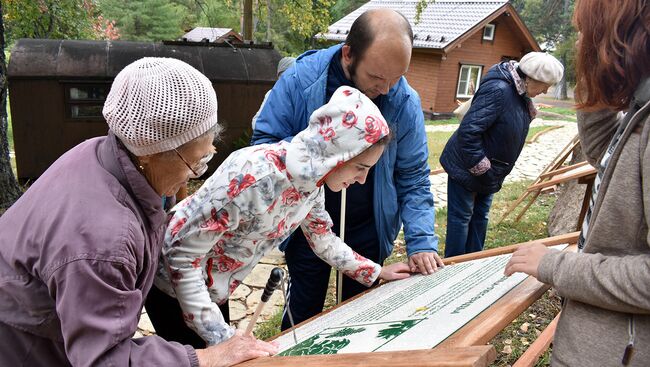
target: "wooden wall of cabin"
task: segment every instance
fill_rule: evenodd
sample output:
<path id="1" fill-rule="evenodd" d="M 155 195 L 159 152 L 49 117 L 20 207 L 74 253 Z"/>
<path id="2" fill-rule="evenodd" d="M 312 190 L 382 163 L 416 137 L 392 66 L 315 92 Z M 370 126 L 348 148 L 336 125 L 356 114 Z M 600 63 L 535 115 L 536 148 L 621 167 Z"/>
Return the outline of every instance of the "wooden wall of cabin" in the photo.
<path id="1" fill-rule="evenodd" d="M 54 79 L 15 79 L 10 82 L 10 102 L 18 178 L 22 182 L 36 179 L 59 157 L 68 150 L 89 138 L 106 135 L 108 128 L 103 120 L 72 120 L 66 117 L 66 104 L 65 89 L 67 84 Z M 264 82 L 256 83 L 234 82 L 213 82 L 218 98 L 218 120 L 226 127 L 217 146 L 218 151 L 210 165 L 210 174 L 233 150 L 249 144 L 252 118 L 259 108 L 265 94 L 272 86 L 272 83 Z"/>
<path id="2" fill-rule="evenodd" d="M 491 66 L 501 61 L 503 57 L 512 57 L 519 58 L 531 50 L 529 45 L 524 40 L 521 32 L 512 19 L 504 14 L 496 18 L 492 23 L 496 24 L 493 42 L 482 41 L 483 29 L 479 30 L 461 43 L 459 47 L 449 52 L 439 68 L 438 90 L 434 107 L 435 112 L 447 113 L 453 111 L 457 106 L 456 99 L 456 93 L 461 65 L 466 64 L 479 65 L 483 66 L 481 74 L 485 75 Z M 459 99 L 463 101 L 467 99 Z"/>
<path id="3" fill-rule="evenodd" d="M 106 124 L 102 121 L 72 121 L 66 118 L 66 107 L 64 85 L 53 79 L 33 79 L 24 80 L 11 80 L 9 88 L 14 144 L 18 177 L 21 182 L 37 178 L 57 159 L 68 150 L 87 139 L 92 137 L 105 135 L 108 130 Z"/>
<path id="4" fill-rule="evenodd" d="M 422 110 L 429 112 L 435 112 L 435 105 L 439 88 L 440 76 L 439 72 L 441 64 L 441 58 L 440 54 L 428 49 L 414 49 L 412 54 L 411 61 L 406 77 L 407 81 L 420 95 Z"/>

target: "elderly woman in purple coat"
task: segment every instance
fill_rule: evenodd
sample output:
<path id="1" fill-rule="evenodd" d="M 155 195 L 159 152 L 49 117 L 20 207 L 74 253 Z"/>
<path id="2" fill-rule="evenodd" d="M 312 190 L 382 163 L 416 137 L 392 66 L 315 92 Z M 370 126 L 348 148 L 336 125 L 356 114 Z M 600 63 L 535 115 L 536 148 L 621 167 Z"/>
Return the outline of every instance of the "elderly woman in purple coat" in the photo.
<path id="1" fill-rule="evenodd" d="M 157 336 L 133 338 L 146 296 L 152 285 L 162 244 L 166 221 L 162 197 L 171 197 L 189 178 L 202 175 L 214 151 L 213 141 L 220 128 L 217 122 L 217 99 L 210 81 L 194 68 L 179 60 L 162 58 L 144 58 L 129 65 L 117 75 L 102 111 L 109 127 L 109 135 L 84 141 L 60 157 L 0 219 L 0 362 L 0 366 L 105 366 L 226 366 L 259 356 L 267 356 L 276 352 L 276 346 L 240 334 L 217 346 L 201 349 L 164 340 Z"/>

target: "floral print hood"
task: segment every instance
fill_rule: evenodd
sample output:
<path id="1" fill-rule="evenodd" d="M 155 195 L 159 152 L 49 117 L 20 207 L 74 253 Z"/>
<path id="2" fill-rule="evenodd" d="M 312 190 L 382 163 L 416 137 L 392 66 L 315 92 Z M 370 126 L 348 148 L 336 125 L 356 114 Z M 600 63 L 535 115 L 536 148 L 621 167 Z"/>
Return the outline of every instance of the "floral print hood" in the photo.
<path id="1" fill-rule="evenodd" d="M 389 134 L 389 129 L 387 124 L 376 105 L 367 97 L 357 89 L 346 86 L 337 89 L 327 104 L 318 109 L 312 114 L 307 128 L 295 136 L 287 148 L 286 165 L 287 172 L 291 175 L 295 185 L 303 192 L 310 192 L 322 184 L 324 177 L 332 170 L 360 154 L 379 140 Z"/>

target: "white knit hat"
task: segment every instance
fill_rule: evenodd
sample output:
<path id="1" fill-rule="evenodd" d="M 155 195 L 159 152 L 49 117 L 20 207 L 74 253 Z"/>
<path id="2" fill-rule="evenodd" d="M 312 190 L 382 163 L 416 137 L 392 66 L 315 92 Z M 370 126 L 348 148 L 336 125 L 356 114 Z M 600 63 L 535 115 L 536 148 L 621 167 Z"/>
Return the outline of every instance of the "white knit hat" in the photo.
<path id="1" fill-rule="evenodd" d="M 209 79 L 187 63 L 171 58 L 143 58 L 128 65 L 116 76 L 103 108 L 103 114 L 111 131 L 121 140 L 128 150 L 137 156 L 154 154 L 174 149 L 200 136 L 217 124 L 217 101 L 216 94 Z"/>
<path id="2" fill-rule="evenodd" d="M 551 85 L 557 84 L 562 79 L 564 68 L 562 64 L 552 55 L 542 52 L 531 52 L 525 55 L 524 55 L 519 63 L 520 70 L 529 77 L 538 81 Z"/>

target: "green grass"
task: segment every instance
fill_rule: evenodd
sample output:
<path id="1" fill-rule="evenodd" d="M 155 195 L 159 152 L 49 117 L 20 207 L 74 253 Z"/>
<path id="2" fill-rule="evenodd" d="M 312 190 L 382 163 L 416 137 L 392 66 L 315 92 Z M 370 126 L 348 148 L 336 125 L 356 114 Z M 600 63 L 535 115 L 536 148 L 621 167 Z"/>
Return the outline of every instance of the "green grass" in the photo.
<path id="1" fill-rule="evenodd" d="M 548 108 L 540 108 L 539 111 L 543 113 L 544 112 L 548 112 L 558 114 L 558 116 L 549 116 L 547 115 L 543 116 L 539 116 L 545 120 L 561 120 L 576 121 L 576 113 L 575 109 L 571 108 L 561 107 L 550 107 Z"/>
<path id="2" fill-rule="evenodd" d="M 552 107 L 548 108 L 541 108 L 540 110 L 542 111 L 551 112 L 563 115 L 570 117 L 575 117 L 576 114 L 576 110 L 572 108 L 558 107 Z"/>
<path id="3" fill-rule="evenodd" d="M 12 118 L 8 117 L 8 127 L 7 134 L 9 147 L 10 151 L 14 151 L 14 143 L 12 127 L 11 119 Z"/>
<path id="4" fill-rule="evenodd" d="M 431 170 L 434 170 L 442 167 L 439 161 L 440 155 L 446 143 L 453 133 L 454 132 L 427 132 L 427 136 L 429 155 L 428 163 Z"/>
<path id="5" fill-rule="evenodd" d="M 556 195 L 540 195 L 526 212 L 520 221 L 515 223 L 513 214 L 518 214 L 519 211 L 510 215 L 507 220 L 497 225 L 496 222 L 508 209 L 511 204 L 522 194 L 531 183 L 531 181 L 518 181 L 520 182 L 510 183 L 503 186 L 502 190 L 495 194 L 490 212 L 490 221 L 486 243 L 486 248 L 493 248 L 528 241 L 534 239 L 544 238 L 548 237 L 547 226 L 547 218 L 556 201 Z M 522 208 L 521 204 L 518 209 Z"/>
<path id="6" fill-rule="evenodd" d="M 280 309 L 274 314 L 266 321 L 257 325 L 254 329 L 253 333 L 255 337 L 262 340 L 266 340 L 279 334 L 281 326 L 283 309 Z"/>

